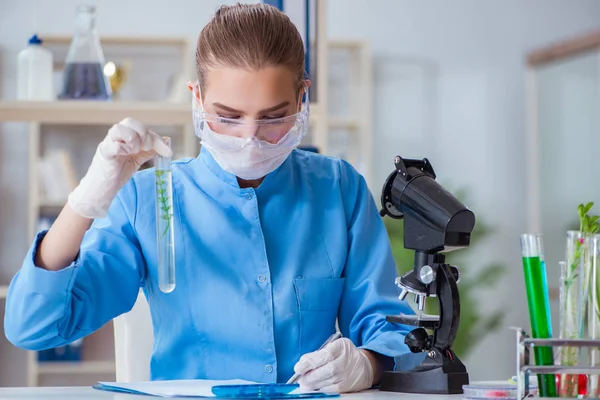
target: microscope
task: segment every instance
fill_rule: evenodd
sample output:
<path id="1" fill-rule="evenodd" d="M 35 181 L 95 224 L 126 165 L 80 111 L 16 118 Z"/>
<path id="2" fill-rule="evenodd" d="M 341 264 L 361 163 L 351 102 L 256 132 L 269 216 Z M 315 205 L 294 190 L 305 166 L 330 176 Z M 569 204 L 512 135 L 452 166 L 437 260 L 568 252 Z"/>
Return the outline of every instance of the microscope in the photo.
<path id="1" fill-rule="evenodd" d="M 461 276 L 457 267 L 445 263 L 445 255 L 440 253 L 466 247 L 470 244 L 470 236 L 475 224 L 475 216 L 467 207 L 435 181 L 436 176 L 432 166 L 426 158 L 421 160 L 405 159 L 395 156 L 395 169 L 386 180 L 382 191 L 380 215 L 404 220 L 404 247 L 415 251 L 413 270 L 396 279 L 396 285 L 401 289 L 400 300 L 404 300 L 409 294 L 413 294 L 420 314 L 387 316 L 386 321 L 418 327 L 406 335 L 405 342 L 412 353 L 426 352 L 426 356 L 419 366 L 407 371 L 387 371 L 383 374 L 380 387 L 381 391 L 430 394 L 461 394 L 463 385 L 469 384 L 469 377 L 465 366 L 451 349 L 458 330 L 460 315 L 460 304 L 457 284 Z M 426 297 L 436 297 L 439 307 L 439 315 L 423 315 Z"/>

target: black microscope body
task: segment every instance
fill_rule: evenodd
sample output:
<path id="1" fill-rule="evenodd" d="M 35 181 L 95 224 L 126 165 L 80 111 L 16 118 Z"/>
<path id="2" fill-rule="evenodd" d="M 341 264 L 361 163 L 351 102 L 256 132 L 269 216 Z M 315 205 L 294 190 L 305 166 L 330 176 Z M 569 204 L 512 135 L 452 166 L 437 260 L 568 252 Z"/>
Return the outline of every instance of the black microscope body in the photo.
<path id="1" fill-rule="evenodd" d="M 409 293 L 414 295 L 419 311 L 424 311 L 426 297 L 436 297 L 439 305 L 439 316 L 423 315 L 404 315 L 386 316 L 389 322 L 419 327 L 406 334 L 405 342 L 413 353 L 425 352 L 426 356 L 420 365 L 409 371 L 384 371 L 380 387 L 381 391 L 431 394 L 458 394 L 463 392 L 462 386 L 469 383 L 469 377 L 465 366 L 454 353 L 451 348 L 457 334 L 460 317 L 460 304 L 457 284 L 461 276 L 457 267 L 445 263 L 445 255 L 440 253 L 468 247 L 475 222 L 475 215 L 456 198 L 437 183 L 435 172 L 427 159 L 418 160 L 404 159 L 396 155 L 395 170 L 389 176 L 384 185 L 381 198 L 382 208 L 380 215 L 404 220 L 404 247 L 415 251 L 413 270 L 396 279 L 396 285 L 402 289 L 399 299 L 404 300 Z"/>

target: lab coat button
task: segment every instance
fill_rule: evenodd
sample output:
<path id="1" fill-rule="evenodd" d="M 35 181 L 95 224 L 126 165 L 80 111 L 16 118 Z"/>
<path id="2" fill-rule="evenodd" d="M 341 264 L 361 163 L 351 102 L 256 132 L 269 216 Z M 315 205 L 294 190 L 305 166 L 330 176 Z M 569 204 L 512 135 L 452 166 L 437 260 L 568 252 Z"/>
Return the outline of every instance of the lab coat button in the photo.
<path id="1" fill-rule="evenodd" d="M 249 201 L 250 200 L 253 198 L 253 194 L 251 193 L 247 193 L 246 197 Z"/>
<path id="2" fill-rule="evenodd" d="M 261 282 L 261 283 L 266 281 L 266 276 L 261 274 L 261 275 L 258 276 L 258 281 Z"/>
<path id="3" fill-rule="evenodd" d="M 272 365 L 267 365 L 265 366 L 265 370 L 268 374 L 269 373 L 273 372 L 273 368 Z"/>

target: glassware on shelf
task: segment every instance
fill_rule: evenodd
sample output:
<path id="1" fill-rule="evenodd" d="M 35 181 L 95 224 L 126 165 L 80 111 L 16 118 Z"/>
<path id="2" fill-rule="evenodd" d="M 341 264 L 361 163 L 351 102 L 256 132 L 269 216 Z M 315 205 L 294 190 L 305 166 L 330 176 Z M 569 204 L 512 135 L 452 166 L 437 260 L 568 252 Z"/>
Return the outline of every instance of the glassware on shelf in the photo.
<path id="1" fill-rule="evenodd" d="M 96 26 L 95 6 L 82 5 L 77 8 L 74 35 L 69 48 L 63 72 L 63 87 L 58 99 L 112 100 L 112 92 L 109 81 L 103 72 L 105 60 Z"/>

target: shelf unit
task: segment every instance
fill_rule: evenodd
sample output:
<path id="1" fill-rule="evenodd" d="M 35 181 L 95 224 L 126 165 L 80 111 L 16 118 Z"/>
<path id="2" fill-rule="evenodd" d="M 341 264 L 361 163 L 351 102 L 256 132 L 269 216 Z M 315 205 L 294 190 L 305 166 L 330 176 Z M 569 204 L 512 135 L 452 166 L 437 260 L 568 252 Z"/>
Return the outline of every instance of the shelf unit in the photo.
<path id="1" fill-rule="evenodd" d="M 31 241 L 38 230 L 38 220 L 43 215 L 58 215 L 66 201 L 48 201 L 41 197 L 39 191 L 39 173 L 36 167 L 39 158 L 43 151 L 42 146 L 43 127 L 72 125 L 77 126 L 89 126 L 96 125 L 108 127 L 128 116 L 138 119 L 149 125 L 176 126 L 182 129 L 182 136 L 179 140 L 183 150 L 178 154 L 183 157 L 194 156 L 198 148 L 191 124 L 190 109 L 180 105 L 157 102 L 88 102 L 66 101 L 44 102 L 9 102 L 0 102 L 0 121 L 23 121 L 29 123 L 29 209 L 28 232 Z M 69 381 L 69 377 L 80 376 L 72 381 L 93 383 L 97 379 L 114 379 L 116 370 L 114 358 L 106 360 L 85 359 L 85 348 L 83 361 L 37 362 L 37 352 L 28 352 L 28 386 L 38 386 L 42 380 L 46 386 L 55 381 L 62 382 Z M 103 346 L 108 355 L 114 352 L 114 343 L 102 344 L 112 340 L 112 324 L 101 329 L 104 333 L 99 335 L 95 333 L 84 339 L 84 346 L 92 342 L 94 347 Z M 77 171 L 81 174 L 86 171 Z"/>
<path id="2" fill-rule="evenodd" d="M 66 100 L 44 101 L 0 101 L 0 122 L 24 122 L 28 128 L 28 168 L 29 174 L 28 235 L 30 243 L 38 229 L 38 221 L 41 216 L 57 216 L 66 201 L 48 201 L 39 194 L 40 178 L 37 166 L 39 158 L 44 152 L 46 130 L 71 131 L 75 126 L 83 128 L 75 137 L 68 136 L 68 141 L 78 144 L 80 135 L 87 136 L 86 127 L 96 126 L 90 132 L 107 129 L 127 116 L 140 120 L 149 127 L 174 127 L 178 129 L 177 137 L 173 137 L 175 143 L 174 158 L 198 155 L 199 143 L 193 132 L 190 103 L 183 103 L 175 101 L 115 101 L 74 101 Z M 98 380 L 114 380 L 116 376 L 116 367 L 114 357 L 114 333 L 112 321 L 84 339 L 82 361 L 39 362 L 37 352 L 30 351 L 25 353 L 27 358 L 27 386 L 43 386 L 92 384 Z M 162 39 L 124 38 L 102 38 L 102 45 L 134 46 L 174 46 L 181 50 L 187 46 L 187 39 Z M 44 43 L 53 47 L 59 55 L 70 42 L 70 37 L 55 37 L 47 35 Z M 0 297 L 6 297 L 6 288 L 0 286 Z M 76 172 L 79 178 L 86 172 L 79 167 Z M 56 59 L 55 68 L 61 68 L 61 61 Z M 93 141 L 97 139 L 85 137 L 83 141 Z M 183 56 L 180 60 L 184 64 L 189 61 Z M 89 164 L 92 158 L 84 161 Z"/>
<path id="3" fill-rule="evenodd" d="M 346 132 L 350 143 L 346 159 L 358 169 L 365 177 L 366 181 L 370 186 L 371 182 L 373 159 L 373 134 L 372 115 L 373 93 L 372 60 L 370 47 L 367 42 L 358 40 L 328 40 L 328 50 L 333 51 L 342 51 L 346 53 L 349 62 L 345 66 L 348 70 L 348 82 L 344 83 L 349 87 L 349 106 L 343 116 L 330 114 L 326 123 L 328 131 L 339 130 Z"/>

